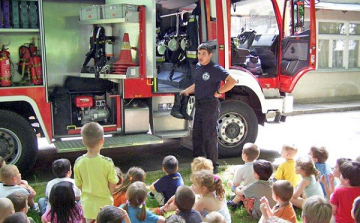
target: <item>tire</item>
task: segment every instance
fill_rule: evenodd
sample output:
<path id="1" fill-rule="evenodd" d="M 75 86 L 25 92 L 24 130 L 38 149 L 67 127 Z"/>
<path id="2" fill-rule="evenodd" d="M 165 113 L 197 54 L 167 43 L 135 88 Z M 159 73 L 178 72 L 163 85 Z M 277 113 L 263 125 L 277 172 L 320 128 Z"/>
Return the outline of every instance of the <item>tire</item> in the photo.
<path id="1" fill-rule="evenodd" d="M 218 122 L 218 141 L 219 155 L 222 157 L 240 156 L 242 152 L 243 145 L 248 142 L 255 142 L 258 132 L 258 122 L 257 117 L 252 108 L 248 105 L 242 102 L 235 100 L 228 100 L 221 103 L 221 107 L 220 116 Z"/>
<path id="2" fill-rule="evenodd" d="M 37 138 L 34 129 L 28 121 L 23 117 L 11 111 L 4 110 L 0 110 L 0 156 L 2 156 L 8 164 L 13 164 L 17 166 L 21 174 L 25 174 L 29 172 L 33 166 L 36 160 L 37 154 Z"/>

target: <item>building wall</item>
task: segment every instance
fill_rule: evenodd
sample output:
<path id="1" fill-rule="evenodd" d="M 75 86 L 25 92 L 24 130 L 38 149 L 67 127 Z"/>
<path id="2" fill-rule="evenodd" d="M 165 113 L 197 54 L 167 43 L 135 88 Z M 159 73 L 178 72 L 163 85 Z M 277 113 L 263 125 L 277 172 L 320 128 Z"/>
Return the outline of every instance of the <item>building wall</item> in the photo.
<path id="1" fill-rule="evenodd" d="M 351 69 L 328 69 L 324 70 L 318 69 L 315 71 L 307 73 L 299 80 L 292 93 L 294 97 L 295 102 L 299 103 L 306 102 L 332 102 L 352 100 L 358 100 L 360 97 L 360 68 Z M 320 21 L 339 21 L 356 22 L 360 23 L 360 12 L 356 11 L 347 11 L 325 10 L 321 9 L 316 12 L 317 20 Z M 335 0 L 331 2 L 336 2 Z"/>

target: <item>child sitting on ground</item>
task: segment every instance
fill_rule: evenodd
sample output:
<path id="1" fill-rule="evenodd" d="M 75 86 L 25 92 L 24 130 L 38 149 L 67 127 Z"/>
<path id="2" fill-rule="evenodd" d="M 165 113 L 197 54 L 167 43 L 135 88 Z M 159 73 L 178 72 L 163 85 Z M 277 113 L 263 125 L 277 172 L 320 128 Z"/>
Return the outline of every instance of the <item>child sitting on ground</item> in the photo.
<path id="1" fill-rule="evenodd" d="M 11 201 L 7 198 L 0 198 L 0 223 L 2 223 L 4 219 L 14 213 L 15 213 L 14 207 Z"/>
<path id="2" fill-rule="evenodd" d="M 117 177 L 114 164 L 110 158 L 100 155 L 100 151 L 104 143 L 104 132 L 102 126 L 95 122 L 91 122 L 84 125 L 81 130 L 82 140 L 87 149 L 87 153 L 77 159 L 74 166 L 74 172 L 75 184 L 82 190 L 81 199 L 81 203 L 84 213 L 87 223 L 95 220 L 100 210 L 100 207 L 113 204 L 112 194 L 119 179 Z"/>
<path id="3" fill-rule="evenodd" d="M 244 205 L 249 214 L 255 219 L 259 219 L 261 216 L 260 203 L 260 199 L 265 196 L 269 202 L 270 207 L 276 204 L 272 197 L 272 182 L 269 180 L 273 172 L 273 168 L 271 163 L 265 160 L 258 160 L 253 163 L 254 175 L 257 181 L 245 187 L 238 187 L 235 192 L 236 196 L 233 201 L 236 203 L 243 199 Z"/>
<path id="4" fill-rule="evenodd" d="M 205 217 L 204 222 L 209 223 L 226 223 L 225 220 L 224 216 L 219 213 L 219 212 L 214 211 L 212 212 L 211 212 Z"/>
<path id="5" fill-rule="evenodd" d="M 200 194 L 200 200 L 196 201 L 193 208 L 201 213 L 204 218 L 207 214 L 213 211 L 217 211 L 223 215 L 226 223 L 231 223 L 231 217 L 228 208 L 226 204 L 225 191 L 223 187 L 221 179 L 216 175 L 214 175 L 211 171 L 207 170 L 203 170 L 193 173 L 191 177 L 192 189 L 195 194 Z"/>
<path id="6" fill-rule="evenodd" d="M 304 203 L 303 202 L 302 213 L 302 219 L 303 223 L 329 223 L 332 216 L 331 207 L 329 201 L 321 197 L 317 196 L 313 196 L 307 199 L 306 199 Z"/>
<path id="7" fill-rule="evenodd" d="M 114 202 L 114 206 L 118 207 L 119 206 L 122 204 L 125 204 L 127 200 L 126 196 L 126 192 L 130 184 L 137 181 L 145 182 L 146 174 L 144 170 L 142 168 L 138 167 L 131 167 L 128 171 L 121 185 L 117 186 L 114 192 L 113 193 Z"/>
<path id="8" fill-rule="evenodd" d="M 360 171 L 360 163 L 355 161 L 350 161 L 343 163 L 340 167 L 341 176 L 340 177 L 341 186 L 337 187 L 331 197 L 330 201 L 332 208 L 332 212 L 335 217 L 336 223 L 349 223 L 354 221 L 351 216 L 351 210 L 353 202 L 356 197 L 360 196 L 360 179 L 359 175 Z"/>
<path id="9" fill-rule="evenodd" d="M 326 163 L 327 160 L 329 155 L 328 152 L 325 147 L 322 147 L 312 146 L 310 149 L 309 155 L 311 156 L 315 164 L 316 169 L 320 172 L 321 177 L 324 176 L 325 178 L 326 183 L 329 184 L 329 175 L 333 172 L 329 164 Z M 322 188 L 324 195 L 324 197 L 328 197 L 331 195 L 327 195 L 327 193 L 325 189 L 324 185 L 320 180 L 320 184 Z M 335 184 L 334 179 L 332 179 L 333 183 Z"/>
<path id="10" fill-rule="evenodd" d="M 262 223 L 268 220 L 271 216 L 276 216 L 282 219 L 289 221 L 293 223 L 296 223 L 296 215 L 290 200 L 293 194 L 294 189 L 292 185 L 289 181 L 285 180 L 279 180 L 274 183 L 272 189 L 272 197 L 277 203 L 272 209 L 270 208 L 268 200 L 264 197 L 260 200 L 261 202 L 260 208 L 262 213 L 262 216 L 259 222 Z"/>
<path id="11" fill-rule="evenodd" d="M 67 181 L 63 181 L 53 185 L 49 197 L 50 208 L 48 208 L 41 218 L 43 223 L 50 222 L 58 222 L 79 223 L 84 223 L 85 221 L 82 208 L 79 204 L 76 204 L 76 201 L 72 183 Z"/>
<path id="12" fill-rule="evenodd" d="M 244 162 L 244 164 L 237 168 L 234 174 L 233 180 L 228 180 L 227 185 L 232 189 L 230 190 L 235 191 L 235 188 L 241 185 L 246 186 L 256 181 L 254 177 L 253 164 L 255 160 L 259 157 L 260 151 L 258 147 L 258 146 L 253 143 L 246 143 L 243 148 L 242 153 L 242 159 Z"/>
<path id="13" fill-rule="evenodd" d="M 296 156 L 297 152 L 297 148 L 293 145 L 288 145 L 286 144 L 282 146 L 281 157 L 287 160 L 281 164 L 280 165 L 277 169 L 273 177 L 277 180 L 288 180 L 295 188 L 297 185 L 301 180 L 301 176 L 295 172 L 295 164 L 294 157 Z"/>
<path id="14" fill-rule="evenodd" d="M 13 204 L 15 212 L 22 212 L 25 214 L 27 214 L 28 210 L 28 199 L 27 195 L 24 194 L 20 192 L 15 192 L 6 197 L 11 200 Z M 35 221 L 30 217 L 28 217 L 30 223 L 35 223 Z"/>
<path id="15" fill-rule="evenodd" d="M 351 214 L 351 215 L 355 221 L 355 223 L 360 223 L 360 196 L 358 197 L 354 200 L 352 207 Z"/>
<path id="16" fill-rule="evenodd" d="M 34 198 L 36 194 L 35 190 L 29 185 L 28 185 L 26 181 L 22 181 L 21 176 L 21 174 L 18 169 L 15 165 L 10 164 L 3 166 L 0 170 L 0 175 L 3 183 L 0 183 L 0 198 L 4 198 L 11 194 L 11 193 L 19 191 L 19 192 L 23 193 L 28 196 L 28 204 L 32 209 L 37 210 L 38 210 L 38 204 L 34 202 Z"/>
<path id="17" fill-rule="evenodd" d="M 97 217 L 97 223 L 120 223 L 124 222 L 127 223 L 131 223 L 131 222 L 128 215 L 126 211 L 121 208 L 110 205 L 109 206 L 105 206 L 99 213 Z"/>
<path id="18" fill-rule="evenodd" d="M 301 209 L 305 198 L 309 198 L 316 195 L 321 197 L 324 198 L 324 195 L 319 182 L 317 180 L 319 173 L 316 169 L 313 161 L 310 156 L 305 156 L 297 159 L 296 164 L 296 173 L 301 175 L 303 179 L 302 180 L 299 184 L 294 193 L 290 201 L 296 207 Z M 303 193 L 304 191 L 304 197 L 300 197 Z"/>
<path id="19" fill-rule="evenodd" d="M 132 223 L 164 223 L 166 219 L 162 216 L 158 216 L 151 212 L 147 210 L 146 211 L 145 201 L 146 203 L 147 194 L 146 185 L 142 182 L 138 181 L 133 183 L 129 186 L 127 191 L 126 194 L 128 198 L 128 202 L 124 205 L 119 206 L 122 208 L 127 212 Z"/>
<path id="20" fill-rule="evenodd" d="M 54 185 L 60 182 L 66 181 L 72 183 L 73 185 L 73 189 L 75 194 L 76 200 L 80 200 L 81 192 L 79 188 L 75 185 L 75 183 L 74 179 L 71 179 L 72 172 L 71 168 L 71 164 L 69 160 L 67 159 L 56 159 L 52 164 L 52 171 L 54 175 L 56 178 L 48 182 L 46 186 L 45 193 L 45 197 L 40 198 L 38 201 L 41 215 L 45 213 L 46 209 L 49 208 L 48 200 L 49 198 L 50 192 L 53 186 Z"/>
<path id="21" fill-rule="evenodd" d="M 184 185 L 182 185 L 177 188 L 175 196 L 175 204 L 179 210 L 177 214 L 185 219 L 186 222 L 196 223 L 200 223 L 203 221 L 199 212 L 193 209 L 192 209 L 195 202 L 195 195 L 193 191 L 188 187 Z"/>
<path id="22" fill-rule="evenodd" d="M 160 205 L 162 206 L 175 194 L 176 190 L 179 186 L 184 185 L 183 180 L 180 173 L 176 172 L 178 171 L 178 162 L 176 158 L 176 157 L 169 155 L 164 158 L 162 164 L 162 170 L 168 174 L 164 176 L 159 179 L 150 186 L 150 190 Z"/>

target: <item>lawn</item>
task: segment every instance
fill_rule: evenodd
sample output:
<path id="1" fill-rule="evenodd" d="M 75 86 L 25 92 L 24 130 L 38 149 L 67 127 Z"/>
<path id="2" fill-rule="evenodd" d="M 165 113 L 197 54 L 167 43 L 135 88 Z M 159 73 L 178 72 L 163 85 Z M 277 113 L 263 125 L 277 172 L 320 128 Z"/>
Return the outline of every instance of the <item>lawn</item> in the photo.
<path id="1" fill-rule="evenodd" d="M 246 212 L 245 208 L 241 208 L 234 211 L 236 212 L 230 211 L 232 218 L 232 223 L 254 223 L 258 221 L 251 218 Z M 41 197 L 44 197 L 44 193 L 47 181 L 41 182 L 38 181 L 36 176 L 28 177 L 28 179 L 30 184 L 35 190 L 37 192 L 36 201 Z M 232 179 L 232 173 L 235 166 L 221 166 L 220 169 L 219 175 L 222 180 L 224 185 L 226 185 L 227 180 Z M 146 184 L 149 185 L 153 182 L 165 174 L 161 171 L 152 171 L 147 173 L 146 178 Z M 190 169 L 182 169 L 178 172 L 180 172 L 183 178 L 185 184 L 189 186 L 191 185 L 190 178 Z M 35 211 L 29 210 L 28 216 L 31 216 L 37 222 L 41 223 L 40 217 Z M 148 208 L 153 208 L 157 206 L 157 202 L 153 200 L 147 200 L 146 204 Z M 232 195 L 230 190 L 227 187 L 226 189 L 227 200 Z M 296 211 L 298 220 L 300 222 L 300 216 L 301 212 L 297 209 Z M 47 179 L 50 180 L 52 179 Z"/>

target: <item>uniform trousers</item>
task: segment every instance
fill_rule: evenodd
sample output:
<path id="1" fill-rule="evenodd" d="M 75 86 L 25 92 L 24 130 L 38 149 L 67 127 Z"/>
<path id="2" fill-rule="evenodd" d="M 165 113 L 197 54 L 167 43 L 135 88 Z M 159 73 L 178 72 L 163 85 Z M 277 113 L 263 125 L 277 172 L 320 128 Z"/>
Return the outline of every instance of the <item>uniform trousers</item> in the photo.
<path id="1" fill-rule="evenodd" d="M 195 114 L 193 126 L 193 133 L 192 137 L 193 147 L 193 156 L 196 157 L 202 156 L 205 157 L 213 162 L 214 167 L 218 167 L 218 140 L 217 136 L 218 128 L 218 120 L 220 112 L 220 101 L 216 98 L 210 98 L 212 99 L 196 100 L 195 103 Z"/>

